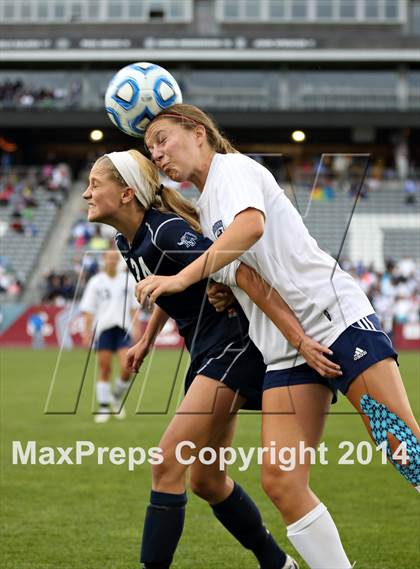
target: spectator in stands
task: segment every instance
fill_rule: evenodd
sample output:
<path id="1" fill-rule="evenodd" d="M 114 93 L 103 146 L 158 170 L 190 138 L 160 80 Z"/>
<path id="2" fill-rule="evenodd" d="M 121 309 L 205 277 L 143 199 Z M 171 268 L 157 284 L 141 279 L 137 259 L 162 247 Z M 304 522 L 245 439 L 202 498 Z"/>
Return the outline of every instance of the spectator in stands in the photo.
<path id="1" fill-rule="evenodd" d="M 99 251 L 103 251 L 109 249 L 111 245 L 110 240 L 102 236 L 101 227 L 98 225 L 95 230 L 95 233 L 90 240 L 88 244 L 88 248 L 92 250 Z"/>
<path id="2" fill-rule="evenodd" d="M 33 188 L 28 184 L 29 185 L 25 185 L 22 191 L 22 196 L 24 200 L 25 207 L 30 208 L 38 207 L 38 204 L 34 197 L 34 195 Z"/>
<path id="3" fill-rule="evenodd" d="M 396 323 L 401 324 L 405 324 L 410 320 L 413 306 L 412 305 L 411 299 L 403 296 L 398 296 L 394 305 L 394 318 Z"/>
<path id="4" fill-rule="evenodd" d="M 11 197 L 14 193 L 14 189 L 11 183 L 6 183 L 2 188 L 0 192 L 0 206 L 4 207 L 8 205 Z"/>
<path id="5" fill-rule="evenodd" d="M 30 237 L 35 237 L 38 233 L 38 228 L 36 224 L 32 222 L 26 222 L 24 228 L 24 232 L 25 236 Z"/>
<path id="6" fill-rule="evenodd" d="M 72 278 L 68 274 L 64 274 L 62 278 L 61 289 L 61 294 L 65 300 L 73 300 L 75 292 L 75 285 Z"/>
<path id="7" fill-rule="evenodd" d="M 24 227 L 22 219 L 22 214 L 20 210 L 19 209 L 15 209 L 12 213 L 11 215 L 10 228 L 17 233 L 24 233 Z"/>
<path id="8" fill-rule="evenodd" d="M 5 293 L 12 297 L 16 297 L 20 295 L 22 291 L 22 284 L 13 270 L 10 266 L 10 264 L 6 257 L 0 257 L 0 293 Z"/>
<path id="9" fill-rule="evenodd" d="M 78 220 L 72 229 L 71 233 L 71 237 L 73 245 L 76 249 L 80 249 L 84 247 L 90 240 L 93 235 L 93 226 L 84 220 Z"/>
<path id="10" fill-rule="evenodd" d="M 62 295 L 61 284 L 61 276 L 54 273 L 50 273 L 47 277 L 47 288 L 42 301 L 50 302 L 54 302 L 58 299 L 60 299 Z"/>
<path id="11" fill-rule="evenodd" d="M 26 91 L 21 94 L 19 101 L 20 106 L 25 107 L 32 107 L 35 101 L 35 99 L 32 93 L 28 91 Z"/>
<path id="12" fill-rule="evenodd" d="M 86 254 L 83 260 L 83 273 L 86 279 L 88 280 L 89 279 L 98 272 L 99 268 L 99 263 L 98 259 L 96 255 L 89 253 L 91 254 Z"/>
<path id="13" fill-rule="evenodd" d="M 416 181 L 412 178 L 410 177 L 405 180 L 404 184 L 405 202 L 407 205 L 411 205 L 416 203 L 416 196 L 418 189 Z"/>
<path id="14" fill-rule="evenodd" d="M 382 294 L 380 286 L 376 286 L 372 292 L 371 299 L 373 305 L 384 330 L 392 340 L 393 327 L 394 309 L 394 297 L 392 296 Z"/>
<path id="15" fill-rule="evenodd" d="M 81 255 L 75 255 L 72 260 L 72 271 L 75 275 L 79 275 L 81 273 L 82 269 L 82 260 L 80 256 Z"/>

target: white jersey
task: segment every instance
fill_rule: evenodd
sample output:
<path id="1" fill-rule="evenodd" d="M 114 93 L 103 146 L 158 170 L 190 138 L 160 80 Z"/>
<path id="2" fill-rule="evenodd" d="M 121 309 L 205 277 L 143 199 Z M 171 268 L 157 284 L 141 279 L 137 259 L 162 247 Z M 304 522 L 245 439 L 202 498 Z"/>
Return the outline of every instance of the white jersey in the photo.
<path id="1" fill-rule="evenodd" d="M 94 326 L 96 326 L 96 337 L 105 330 L 118 326 L 126 330 L 131 328 L 132 322 L 131 311 L 139 307 L 135 295 L 135 283 L 134 279 L 130 273 L 118 272 L 115 277 L 111 277 L 104 272 L 99 272 L 91 278 L 88 282 L 79 307 L 80 311 L 90 313 L 94 315 Z"/>
<path id="2" fill-rule="evenodd" d="M 257 271 L 270 285 L 274 287 L 293 311 L 300 322 L 306 334 L 329 347 L 350 324 L 374 312 L 373 307 L 354 279 L 337 265 L 334 259 L 319 248 L 314 238 L 310 235 L 299 214 L 269 171 L 252 159 L 240 154 L 215 154 L 210 167 L 203 193 L 197 203 L 202 228 L 205 236 L 214 240 L 232 223 L 236 215 L 248 208 L 260 210 L 265 216 L 264 236 L 238 258 Z M 301 355 L 296 359 L 296 351 L 286 340 L 261 310 L 256 307 L 243 291 L 234 286 L 233 291 L 250 321 L 250 336 L 262 353 L 269 370 L 285 369 L 305 362 Z M 235 275 L 238 263 L 233 263 L 215 275 L 228 285 L 236 284 Z"/>

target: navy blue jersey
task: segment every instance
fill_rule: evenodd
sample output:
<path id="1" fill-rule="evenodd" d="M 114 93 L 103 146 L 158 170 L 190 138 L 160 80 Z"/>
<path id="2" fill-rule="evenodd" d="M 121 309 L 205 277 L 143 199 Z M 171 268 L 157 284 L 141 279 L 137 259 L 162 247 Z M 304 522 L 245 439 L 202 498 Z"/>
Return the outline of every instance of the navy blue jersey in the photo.
<path id="1" fill-rule="evenodd" d="M 151 208 L 146 213 L 130 247 L 129 243 L 121 233 L 117 233 L 116 238 L 117 245 L 136 281 L 140 281 L 150 274 L 169 276 L 175 275 L 192 262 L 211 246 L 212 242 L 196 231 L 183 219 L 172 213 L 163 213 Z M 230 340 L 235 341 L 248 335 L 248 321 L 239 305 L 235 303 L 233 311 L 217 312 L 208 301 L 206 292 L 207 278 L 191 286 L 184 291 L 170 296 L 160 296 L 157 301 L 158 306 L 174 319 L 191 355 L 192 359 L 207 351 L 216 344 Z"/>

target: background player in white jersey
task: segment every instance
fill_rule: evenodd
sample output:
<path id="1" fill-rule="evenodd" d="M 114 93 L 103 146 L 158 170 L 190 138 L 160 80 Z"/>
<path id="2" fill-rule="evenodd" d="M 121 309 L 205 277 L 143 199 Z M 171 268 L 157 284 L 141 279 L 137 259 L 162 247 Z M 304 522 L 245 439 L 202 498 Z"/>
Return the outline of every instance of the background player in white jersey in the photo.
<path id="1" fill-rule="evenodd" d="M 308 335 L 329 346 L 342 370 L 341 379 L 329 382 L 296 358 L 296 353 L 285 341 L 270 342 L 275 337 L 264 328 L 264 316 L 239 293 L 235 292 L 250 320 L 250 335 L 264 354 L 268 369 L 264 384 L 263 411 L 263 444 L 276 440 L 277 447 L 298 447 L 299 441 L 316 448 L 321 436 L 325 412 L 336 389 L 340 389 L 357 409 L 376 443 L 386 441 L 390 461 L 415 486 L 420 488 L 420 430 L 411 410 L 395 360 L 396 354 L 389 339 L 383 332 L 372 307 L 353 279 L 342 270 L 329 255 L 320 250 L 306 229 L 300 216 L 267 169 L 237 152 L 220 134 L 210 118 L 197 108 L 189 105 L 175 105 L 152 121 L 147 131 L 145 141 L 155 163 L 174 181 L 192 181 L 202 194 L 198 204 L 204 235 L 217 239 L 206 254 L 173 277 L 150 277 L 136 288 L 141 302 L 149 295 L 152 302 L 161 295 L 180 291 L 238 258 L 252 267 L 277 290 L 295 313 Z M 267 460 L 263 465 L 263 487 L 281 513 L 288 527 L 288 537 L 311 568 L 323 569 L 328 568 L 347 569 L 351 567 L 331 516 L 309 487 L 309 464 L 300 464 L 291 472 L 281 471 Z M 409 464 L 401 464 L 391 456 L 401 442 L 408 446 Z M 272 317 L 270 301 L 260 306 Z M 234 281 L 240 282 L 240 272 L 233 267 Z"/>
<path id="2" fill-rule="evenodd" d="M 104 252 L 103 261 L 103 270 L 92 277 L 88 282 L 79 307 L 84 316 L 85 326 L 83 341 L 85 347 L 89 348 L 94 347 L 97 353 L 98 375 L 96 383 L 96 395 L 98 406 L 98 411 L 95 415 L 95 422 L 103 423 L 109 420 L 112 411 L 117 419 L 125 418 L 125 411 L 121 405 L 123 397 L 130 384 L 130 373 L 126 364 L 126 357 L 128 349 L 132 344 L 130 332 L 134 323 L 138 307 L 134 293 L 134 280 L 131 275 L 119 268 L 121 257 L 117 250 Z M 113 390 L 111 384 L 112 362 L 114 353 L 118 356 L 120 372 L 113 385 Z"/>

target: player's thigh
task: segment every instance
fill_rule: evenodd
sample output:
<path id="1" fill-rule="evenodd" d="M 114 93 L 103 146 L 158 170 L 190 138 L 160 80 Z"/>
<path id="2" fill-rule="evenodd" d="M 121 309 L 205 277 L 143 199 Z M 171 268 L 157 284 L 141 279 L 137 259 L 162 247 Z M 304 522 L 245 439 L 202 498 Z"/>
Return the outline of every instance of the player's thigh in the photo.
<path id="1" fill-rule="evenodd" d="M 263 398 L 262 433 L 262 446 L 269 449 L 275 447 L 275 459 L 273 465 L 273 455 L 268 452 L 263 455 L 262 472 L 263 484 L 266 490 L 276 484 L 276 480 L 283 483 L 287 480 L 293 486 L 301 485 L 306 486 L 309 480 L 310 452 L 304 453 L 300 449 L 310 447 L 316 449 L 320 441 L 332 398 L 332 392 L 325 386 L 318 384 L 303 384 L 269 389 L 264 391 Z M 287 447 L 289 454 L 284 454 Z M 278 456 L 281 451 L 283 459 Z M 281 464 L 287 468 L 279 468 Z"/>
<path id="2" fill-rule="evenodd" d="M 236 413 L 239 403 L 235 392 L 218 381 L 202 376 L 197 376 L 192 383 L 175 415 L 168 426 L 160 442 L 160 448 L 174 449 L 180 441 L 190 441 L 198 451 L 203 446 L 208 445 L 209 441 L 221 436 L 228 424 Z M 186 455 L 190 454 L 186 449 Z"/>
<path id="3" fill-rule="evenodd" d="M 262 433 L 262 441 L 265 446 L 273 441 L 282 446 L 288 446 L 299 445 L 299 441 L 303 441 L 309 446 L 316 447 L 319 443 L 330 407 L 332 398 L 331 390 L 320 384 L 303 384 L 269 389 L 264 391 L 263 398 Z"/>
<path id="4" fill-rule="evenodd" d="M 420 430 L 411 408 L 408 398 L 397 364 L 393 358 L 387 358 L 372 365 L 357 377 L 352 383 L 347 391 L 346 395 L 353 405 L 362 415 L 363 419 L 370 432 L 369 418 L 363 412 L 361 408 L 361 397 L 367 395 L 379 403 L 387 407 L 388 410 L 394 413 L 408 425 L 418 439 L 420 439 Z"/>

